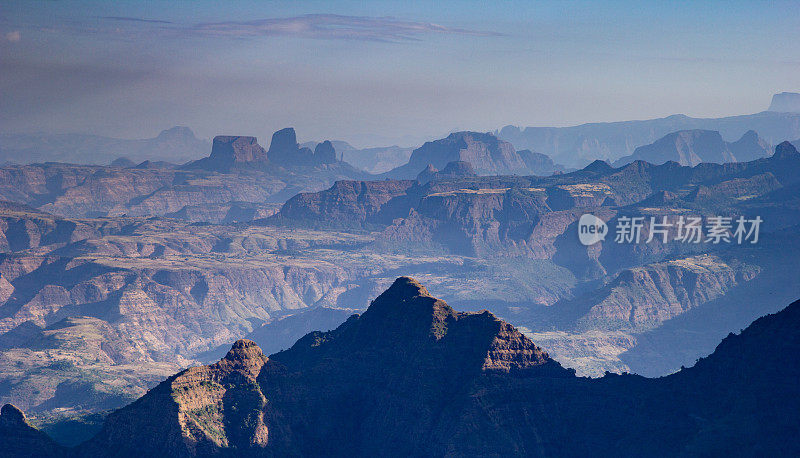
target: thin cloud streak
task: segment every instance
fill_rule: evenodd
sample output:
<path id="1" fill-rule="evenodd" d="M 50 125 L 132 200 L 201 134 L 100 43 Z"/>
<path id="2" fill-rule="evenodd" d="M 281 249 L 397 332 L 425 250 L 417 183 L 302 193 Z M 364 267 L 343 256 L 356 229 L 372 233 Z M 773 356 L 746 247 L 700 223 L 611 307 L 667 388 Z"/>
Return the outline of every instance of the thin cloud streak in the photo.
<path id="1" fill-rule="evenodd" d="M 239 38 L 266 36 L 292 36 L 306 38 L 334 40 L 352 40 L 390 42 L 420 41 L 420 36 L 430 34 L 448 34 L 478 36 L 501 36 L 502 34 L 490 31 L 481 31 L 448 27 L 432 23 L 401 20 L 391 17 L 374 17 L 321 14 L 311 14 L 301 16 L 263 19 L 247 21 L 229 21 L 198 24 L 188 29 L 190 32 L 209 36 Z"/>
<path id="2" fill-rule="evenodd" d="M 174 22 L 165 20 L 149 19 L 136 17 L 118 16 L 104 16 L 100 18 L 103 19 L 115 21 L 138 22 L 146 23 L 163 24 L 174 24 Z"/>

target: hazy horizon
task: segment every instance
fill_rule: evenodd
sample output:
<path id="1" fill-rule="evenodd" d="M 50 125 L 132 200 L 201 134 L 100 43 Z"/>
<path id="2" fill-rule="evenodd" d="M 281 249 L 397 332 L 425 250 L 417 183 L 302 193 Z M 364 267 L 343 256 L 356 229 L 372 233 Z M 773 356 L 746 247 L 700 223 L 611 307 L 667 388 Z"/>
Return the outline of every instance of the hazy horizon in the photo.
<path id="1" fill-rule="evenodd" d="M 3 132 L 87 133 L 122 138 L 149 138 L 176 124 L 188 126 L 202 139 L 221 134 L 255 135 L 266 145 L 272 132 L 289 125 L 296 128 L 300 141 L 338 139 L 360 147 L 396 144 L 412 146 L 455 130 L 491 131 L 504 126 L 565 126 L 585 123 L 657 118 L 677 114 L 708 118 L 765 111 L 773 93 L 798 90 L 800 35 L 792 20 L 793 2 L 762 4 L 731 2 L 696 5 L 625 2 L 528 4 L 523 2 L 503 3 L 503 8 L 487 9 L 479 3 L 422 4 L 338 2 L 198 3 L 74 2 L 13 2 L 0 9 L 0 60 L 5 70 L 0 76 Z"/>

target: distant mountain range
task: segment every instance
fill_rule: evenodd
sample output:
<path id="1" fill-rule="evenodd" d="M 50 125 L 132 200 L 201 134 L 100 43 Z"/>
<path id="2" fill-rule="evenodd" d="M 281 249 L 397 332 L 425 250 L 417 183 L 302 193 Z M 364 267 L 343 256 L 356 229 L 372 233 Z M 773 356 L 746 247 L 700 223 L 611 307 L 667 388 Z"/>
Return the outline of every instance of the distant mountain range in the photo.
<path id="1" fill-rule="evenodd" d="M 545 155 L 528 150 L 518 151 L 509 143 L 499 139 L 494 134 L 464 131 L 453 133 L 443 139 L 427 142 L 413 151 L 407 163 L 383 174 L 385 178 L 410 179 L 415 177 L 429 165 L 438 170 L 444 169 L 450 162 L 466 162 L 471 164 L 478 175 L 548 175 L 563 168 L 556 165 Z"/>
<path id="2" fill-rule="evenodd" d="M 740 335 L 728 335 L 711 354 L 690 368 L 660 379 L 609 374 L 600 379 L 578 378 L 515 328 L 487 311 L 460 313 L 432 295 L 417 281 L 403 276 L 377 298 L 362 315 L 354 315 L 333 331 L 308 333 L 289 349 L 267 357 L 253 341 L 239 339 L 219 362 L 208 366 L 192 367 L 170 377 L 135 402 L 110 414 L 96 436 L 72 450 L 61 447 L 28 424 L 23 414 L 12 405 L 3 406 L 0 423 L 6 454 L 137 457 L 144 456 L 612 456 L 795 456 L 800 453 L 800 440 L 795 433 L 800 424 L 800 386 L 795 382 L 800 375 L 800 301 L 750 324 Z"/>
<path id="3" fill-rule="evenodd" d="M 616 167 L 638 160 L 642 160 L 655 164 L 659 164 L 669 161 L 675 161 L 682 165 L 694 166 L 703 162 L 710 163 L 745 162 L 772 155 L 772 146 L 760 137 L 756 132 L 751 130 L 747 132 L 738 140 L 734 142 L 725 142 L 717 131 L 699 130 L 690 130 L 671 133 L 651 144 L 637 147 L 632 155 L 623 157 L 613 163 Z"/>
<path id="4" fill-rule="evenodd" d="M 154 161 L 164 161 L 178 164 L 203 157 L 209 150 L 211 145 L 207 140 L 198 139 L 189 127 L 175 127 L 162 131 L 156 138 L 131 140 L 83 134 L 0 134 L 0 163 L 5 162 L 23 164 L 39 162 L 61 162 L 65 163 L 105 165 L 121 157 L 137 163 L 147 160 Z"/>
<path id="5" fill-rule="evenodd" d="M 582 167 L 596 159 L 604 159 L 612 162 L 632 154 L 637 147 L 652 143 L 672 132 L 697 129 L 718 131 L 726 141 L 735 141 L 751 130 L 755 131 L 768 143 L 777 144 L 783 141 L 800 138 L 800 108 L 796 102 L 800 94 L 783 93 L 775 96 L 770 110 L 755 114 L 716 118 L 694 118 L 684 115 L 674 115 L 658 119 L 616 122 L 591 123 L 568 127 L 526 127 L 506 126 L 496 132 L 498 137 L 511 143 L 518 149 L 527 149 L 548 155 L 555 161 L 570 167 Z"/>

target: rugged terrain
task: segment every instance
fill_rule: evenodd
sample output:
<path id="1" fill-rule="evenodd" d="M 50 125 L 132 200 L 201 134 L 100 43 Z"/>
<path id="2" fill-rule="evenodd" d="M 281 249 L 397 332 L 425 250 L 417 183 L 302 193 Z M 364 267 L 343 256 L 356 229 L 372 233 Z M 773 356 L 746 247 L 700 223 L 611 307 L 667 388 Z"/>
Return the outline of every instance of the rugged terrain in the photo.
<path id="1" fill-rule="evenodd" d="M 110 166 L 80 165 L 52 162 L 23 165 L 10 165 L 0 168 L 0 199 L 27 204 L 54 214 L 73 217 L 122 216 L 172 216 L 190 221 L 219 222 L 249 221 L 271 215 L 284 200 L 301 191 L 321 189 L 340 179 L 366 178 L 367 174 L 335 159 L 335 152 L 329 142 L 327 152 L 320 152 L 320 160 L 301 161 L 304 150 L 291 148 L 291 141 L 294 137 L 294 129 L 285 129 L 277 133 L 279 145 L 269 149 L 284 151 L 283 162 L 269 161 L 266 152 L 257 142 L 255 137 L 233 136 L 218 136 L 214 141 L 210 156 L 180 166 L 159 164 L 152 162 L 131 166 L 121 160 Z M 285 157 L 297 156 L 297 161 L 285 163 Z"/>
<path id="2" fill-rule="evenodd" d="M 281 350 L 310 329 L 329 329 L 364 307 L 399 275 L 416 275 L 439 297 L 468 311 L 488 308 L 535 339 L 563 365 L 577 370 L 579 375 L 601 375 L 606 371 L 666 375 L 710 352 L 722 337 L 799 296 L 797 277 L 800 154 L 788 143 L 781 143 L 773 156 L 748 162 L 683 166 L 673 162 L 655 165 L 640 161 L 615 168 L 600 160 L 579 171 L 549 176 L 476 176 L 465 162 L 454 162 L 410 180 L 338 180 L 328 190 L 301 193 L 288 200 L 274 216 L 256 213 L 252 201 L 232 212 L 205 203 L 157 218 L 158 211 L 142 209 L 143 216 L 89 216 L 81 210 L 43 211 L 55 207 L 41 200 L 0 204 L 0 397 L 26 410 L 34 422 L 54 432 L 65 416 L 94 414 L 126 404 L 171 372 L 216 358 L 235 340 L 246 336 L 270 351 Z M 239 193 L 247 176 L 272 176 L 270 170 L 301 175 L 310 181 L 334 164 L 299 166 L 292 170 L 275 165 L 253 137 L 219 137 L 211 160 L 183 169 L 118 169 L 120 174 L 151 173 L 226 178 Z M 691 216 L 761 216 L 764 220 L 758 244 L 647 242 L 651 218 Z M 593 213 L 614 228 L 622 216 L 644 216 L 642 243 L 619 244 L 610 239 L 586 248 L 578 243 L 576 221 L 583 213 Z M 98 197 L 118 190 L 112 179 L 105 188 L 90 185 Z M 300 153 L 302 146 L 282 139 L 283 149 Z M 109 169 L 95 168 L 90 181 L 101 178 Z M 46 165 L 74 172 L 79 166 Z M 82 189 L 72 183 L 63 189 Z"/>
<path id="3" fill-rule="evenodd" d="M 798 427 L 798 364 L 800 301 L 777 314 L 758 319 L 739 334 L 726 337 L 709 356 L 671 376 L 656 379 L 610 374 L 600 379 L 577 378 L 516 329 L 488 312 L 458 313 L 411 278 L 400 278 L 361 315 L 355 315 L 333 331 L 306 334 L 291 349 L 266 357 L 253 341 L 238 340 L 223 359 L 212 365 L 187 369 L 167 379 L 135 402 L 109 415 L 98 435 L 75 449 L 60 449 L 64 455 L 129 456 L 168 454 L 172 456 L 208 456 L 222 454 L 242 456 L 384 456 L 388 455 L 483 456 L 586 456 L 653 455 L 666 456 L 738 454 L 794 455 L 800 451 L 800 444 L 792 432 Z M 0 427 L 44 453 L 52 444 L 24 424 L 24 417 L 14 407 L 5 406 Z"/>

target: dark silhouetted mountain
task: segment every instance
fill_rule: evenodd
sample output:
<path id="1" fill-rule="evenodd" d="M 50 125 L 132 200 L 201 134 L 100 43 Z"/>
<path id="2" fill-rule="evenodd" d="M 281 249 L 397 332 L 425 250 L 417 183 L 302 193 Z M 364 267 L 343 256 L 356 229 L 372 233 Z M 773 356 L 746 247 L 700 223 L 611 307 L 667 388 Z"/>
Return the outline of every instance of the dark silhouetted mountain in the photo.
<path id="1" fill-rule="evenodd" d="M 209 141 L 197 139 L 189 127 L 175 127 L 162 131 L 156 138 L 137 140 L 131 140 L 81 134 L 8 134 L 0 135 L 0 162 L 7 161 L 23 164 L 42 162 L 57 162 L 81 164 L 107 164 L 114 158 L 123 156 L 136 163 L 146 160 L 182 163 L 204 156 L 209 149 Z"/>
<path id="2" fill-rule="evenodd" d="M 527 127 L 505 126 L 497 132 L 498 137 L 511 143 L 518 149 L 530 149 L 547 155 L 557 162 L 570 167 L 581 167 L 596 159 L 605 159 L 613 162 L 621 157 L 631 155 L 637 147 L 652 143 L 670 133 L 683 130 L 711 130 L 718 131 L 726 141 L 734 141 L 750 130 L 756 131 L 768 143 L 775 144 L 788 139 L 800 138 L 800 113 L 789 113 L 773 111 L 766 111 L 760 113 L 720 118 L 694 118 L 683 115 L 673 115 L 668 117 L 648 120 L 596 123 L 591 123 L 567 127 Z"/>
<path id="3" fill-rule="evenodd" d="M 306 147 L 301 148 L 297 142 L 295 130 L 292 127 L 279 130 L 273 134 L 269 149 L 267 154 L 270 161 L 281 166 L 288 166 L 311 165 L 313 162 L 313 153 L 311 149 Z"/>
<path id="4" fill-rule="evenodd" d="M 800 300 L 779 313 L 758 319 L 738 335 L 730 335 L 693 367 L 659 379 L 609 374 L 600 379 L 579 378 L 561 366 L 515 328 L 488 312 L 458 313 L 411 278 L 402 277 L 377 298 L 361 316 L 353 316 L 333 331 L 309 333 L 288 350 L 266 357 L 253 341 L 238 340 L 222 360 L 209 366 L 193 367 L 170 377 L 135 402 L 110 414 L 98 435 L 72 451 L 85 456 L 385 456 L 705 456 L 740 455 L 793 456 L 800 453 L 800 441 L 795 433 L 800 424 L 800 386 L 795 382 L 800 373 Z"/>
<path id="5" fill-rule="evenodd" d="M 748 131 L 738 141 L 731 143 L 725 142 L 719 132 L 706 130 L 691 130 L 674 132 L 651 144 L 638 147 L 632 155 L 621 158 L 614 163 L 617 167 L 638 160 L 642 160 L 655 164 L 661 164 L 668 161 L 673 161 L 683 165 L 693 166 L 704 162 L 709 163 L 743 162 L 769 156 L 771 151 L 771 146 L 761 139 L 755 131 Z"/>
<path id="6" fill-rule="evenodd" d="M 331 164 L 337 162 L 336 153 L 334 147 L 330 141 L 326 140 L 324 142 L 317 144 L 314 150 L 314 157 L 315 161 L 321 164 Z"/>
<path id="7" fill-rule="evenodd" d="M 773 95 L 773 97 L 770 105 L 767 111 L 778 112 L 787 112 L 800 113 L 800 93 L 784 92 Z"/>
<path id="8" fill-rule="evenodd" d="M 337 153 L 332 142 L 327 140 L 316 145 L 313 152 L 308 146 L 302 146 L 297 143 L 296 134 L 294 129 L 290 127 L 279 130 L 273 134 L 269 149 L 267 155 L 271 162 L 282 167 L 290 168 L 301 166 L 320 166 L 334 164 L 338 163 Z"/>
<path id="9" fill-rule="evenodd" d="M 775 147 L 775 150 L 773 156 L 774 159 L 785 160 L 796 160 L 800 158 L 800 154 L 794 144 L 788 141 L 784 141 Z"/>
<path id="10" fill-rule="evenodd" d="M 15 405 L 7 404 L 0 409 L 0 439 L 2 443 L 2 450 L 0 450 L 0 456 L 9 457 L 41 457 L 66 456 L 66 450 L 60 447 L 45 434 L 30 425 L 22 412 Z"/>

